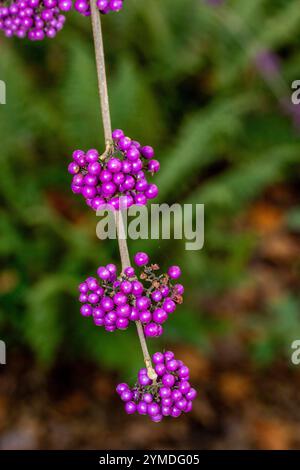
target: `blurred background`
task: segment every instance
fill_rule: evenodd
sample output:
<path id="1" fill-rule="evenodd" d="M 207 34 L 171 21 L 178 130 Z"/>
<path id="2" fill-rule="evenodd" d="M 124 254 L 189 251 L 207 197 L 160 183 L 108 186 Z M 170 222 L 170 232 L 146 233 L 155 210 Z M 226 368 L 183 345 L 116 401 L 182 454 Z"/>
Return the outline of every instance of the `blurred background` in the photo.
<path id="1" fill-rule="evenodd" d="M 0 367 L 0 449 L 284 449 L 300 447 L 300 366 L 291 365 L 291 343 L 300 337 L 299 261 L 300 239 L 299 171 L 300 151 L 300 106 L 291 105 L 291 82 L 300 78 L 300 9 L 298 0 L 126 0 L 122 13 L 103 17 L 103 24 L 113 127 L 123 128 L 129 136 L 155 147 L 162 171 L 154 178 L 160 189 L 159 202 L 205 204 L 205 245 L 201 251 L 185 251 L 184 241 L 129 241 L 131 254 L 143 248 L 163 269 L 174 263 L 182 266 L 185 300 L 167 324 L 162 339 L 149 341 L 150 352 L 171 348 L 191 368 L 191 379 L 199 393 L 192 414 L 156 425 L 143 417 L 126 415 L 114 388 L 119 381 L 133 382 L 143 360 L 133 324 L 126 332 L 108 334 L 79 315 L 77 284 L 100 266 L 113 261 L 120 264 L 116 242 L 97 240 L 95 232 L 97 218 L 71 190 L 67 168 L 73 149 L 103 148 L 90 20 L 75 12 L 68 14 L 67 23 L 56 39 L 38 43 L 0 38 L 0 77 L 7 85 L 7 105 L 1 105 L 0 240 L 1 263 L 0 280 L 0 338 L 7 344 L 7 364 Z"/>

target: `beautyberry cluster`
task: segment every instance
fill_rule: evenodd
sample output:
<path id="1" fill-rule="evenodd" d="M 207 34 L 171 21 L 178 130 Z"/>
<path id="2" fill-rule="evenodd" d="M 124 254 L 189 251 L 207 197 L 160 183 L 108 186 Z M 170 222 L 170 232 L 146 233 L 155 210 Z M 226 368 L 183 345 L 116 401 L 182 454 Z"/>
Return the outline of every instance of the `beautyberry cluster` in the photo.
<path id="1" fill-rule="evenodd" d="M 140 282 L 142 282 L 144 289 L 142 296 L 136 300 L 136 305 L 139 311 L 139 321 L 143 324 L 144 332 L 146 337 L 158 337 L 162 335 L 163 331 L 162 325 L 167 321 L 169 315 L 175 312 L 177 305 L 183 303 L 183 298 L 184 288 L 182 284 L 173 284 L 173 280 L 178 279 L 181 275 L 181 269 L 177 266 L 172 266 L 168 269 L 167 274 L 160 274 L 158 264 L 149 264 L 149 257 L 146 253 L 140 252 L 134 256 L 134 263 L 142 269 L 139 275 Z M 134 268 L 126 268 L 130 270 Z"/>
<path id="2" fill-rule="evenodd" d="M 169 267 L 168 274 L 156 274 L 160 267 L 156 265 L 146 266 L 149 261 L 147 253 L 137 253 L 134 258 L 135 264 L 143 269 L 138 277 L 133 267 L 129 267 L 117 278 L 117 267 L 113 264 L 99 267 L 97 271 L 99 278 L 91 277 L 79 285 L 79 301 L 83 304 L 80 311 L 83 316 L 92 316 L 96 325 L 105 327 L 106 331 L 112 332 L 118 329 L 125 330 L 129 325 L 130 321 L 142 321 L 145 335 L 149 337 L 159 337 L 163 332 L 162 324 L 168 319 L 168 315 L 174 312 L 178 303 L 182 303 L 183 286 L 179 284 L 173 285 L 171 281 L 180 277 L 180 268 L 176 266 Z"/>
<path id="3" fill-rule="evenodd" d="M 156 352 L 152 358 L 158 378 L 154 381 L 149 378 L 147 374 L 147 368 L 140 369 L 137 382 L 132 389 L 127 383 L 120 383 L 116 389 L 122 401 L 125 402 L 125 410 L 127 414 L 132 414 L 136 412 L 142 415 L 147 415 L 155 422 L 160 422 L 164 417 L 169 416 L 175 418 L 179 417 L 182 413 L 186 413 L 192 411 L 192 401 L 196 398 L 197 394 L 196 390 L 192 388 L 189 382 L 189 368 L 181 361 L 175 359 L 173 352 L 168 351 L 164 353 Z"/>
<path id="4" fill-rule="evenodd" d="M 87 204 L 96 211 L 109 205 L 109 208 L 119 210 L 120 207 L 125 209 L 133 205 L 146 205 L 148 199 L 154 199 L 158 194 L 158 187 L 154 184 L 149 184 L 146 178 L 146 172 L 153 174 L 159 171 L 160 165 L 158 161 L 154 159 L 154 151 L 152 147 L 148 146 L 142 146 L 139 142 L 131 140 L 130 138 L 125 136 L 122 130 L 117 129 L 113 133 L 113 142 L 107 151 L 103 155 L 99 155 L 98 151 L 94 149 L 89 150 L 85 153 L 81 150 L 76 150 L 73 154 L 73 162 L 69 163 L 68 170 L 73 177 L 71 188 L 74 193 L 83 195 Z"/>
<path id="5" fill-rule="evenodd" d="M 57 32 L 63 28 L 65 21 L 65 16 L 61 13 L 72 9 L 72 0 L 20 0 L 10 3 L 5 0 L 0 0 L 0 30 L 3 30 L 7 37 L 15 36 L 19 38 L 27 38 L 32 41 L 39 41 L 45 38 L 52 38 L 56 36 Z"/>
<path id="6" fill-rule="evenodd" d="M 117 12 L 121 10 L 123 6 L 123 1 L 125 0 L 97 0 L 97 6 L 99 10 L 102 14 L 106 14 L 112 12 L 112 11 Z M 81 14 L 85 16 L 90 16 L 91 12 L 90 7 L 90 1 L 88 0 L 76 0 L 74 4 L 74 8 Z"/>
<path id="7" fill-rule="evenodd" d="M 128 303 L 128 298 L 127 294 L 128 286 L 122 281 L 117 280 L 117 267 L 113 264 L 109 264 L 98 268 L 97 272 L 99 279 L 92 277 L 87 278 L 85 282 L 79 285 L 79 290 L 80 294 L 79 299 L 83 304 L 80 310 L 83 316 L 93 316 L 94 323 L 98 326 L 104 326 L 107 331 L 112 332 L 118 329 L 122 330 L 127 329 L 130 320 L 132 316 L 132 310 Z"/>

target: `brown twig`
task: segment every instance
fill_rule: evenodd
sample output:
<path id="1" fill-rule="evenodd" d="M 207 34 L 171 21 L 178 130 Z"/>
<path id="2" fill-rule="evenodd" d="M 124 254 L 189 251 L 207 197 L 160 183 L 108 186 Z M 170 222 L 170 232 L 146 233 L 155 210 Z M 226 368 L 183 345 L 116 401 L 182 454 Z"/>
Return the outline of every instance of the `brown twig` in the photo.
<path id="1" fill-rule="evenodd" d="M 100 106 L 102 114 L 102 119 L 106 144 L 106 149 L 105 154 L 110 150 L 112 143 L 112 130 L 107 85 L 104 50 L 100 15 L 96 4 L 96 0 L 91 0 L 91 16 L 94 42 L 96 63 L 98 82 L 98 88 L 100 100 Z M 120 253 L 122 267 L 122 271 L 131 265 L 126 238 L 124 235 L 124 224 L 121 211 L 114 211 L 115 221 L 117 229 L 119 249 Z M 155 381 L 158 378 L 153 368 L 150 355 L 147 346 L 142 324 L 140 321 L 136 321 L 137 330 L 149 378 Z"/>

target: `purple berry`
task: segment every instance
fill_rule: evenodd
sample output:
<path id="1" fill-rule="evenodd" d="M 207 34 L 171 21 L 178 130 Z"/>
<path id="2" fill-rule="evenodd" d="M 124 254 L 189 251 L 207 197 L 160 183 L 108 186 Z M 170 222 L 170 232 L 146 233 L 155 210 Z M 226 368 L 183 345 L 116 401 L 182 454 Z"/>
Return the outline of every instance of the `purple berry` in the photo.
<path id="1" fill-rule="evenodd" d="M 188 367 L 184 366 L 181 366 L 178 371 L 178 374 L 180 378 L 184 379 L 188 377 L 189 377 L 189 371 Z"/>
<path id="2" fill-rule="evenodd" d="M 152 159 L 154 160 L 150 160 L 148 164 L 148 170 L 152 173 L 157 173 L 160 169 L 160 163 L 156 160 Z"/>
<path id="3" fill-rule="evenodd" d="M 183 295 L 184 293 L 184 286 L 181 284 L 176 284 L 174 287 L 174 289 L 178 295 Z"/>
<path id="4" fill-rule="evenodd" d="M 129 320 L 126 318 L 117 318 L 116 321 L 116 325 L 118 329 L 123 330 L 127 329 L 129 325 Z"/>
<path id="5" fill-rule="evenodd" d="M 120 383 L 122 384 L 118 384 L 118 387 L 117 385 L 116 389 L 117 392 L 120 396 L 124 391 L 129 389 L 129 386 L 125 383 Z"/>
<path id="6" fill-rule="evenodd" d="M 129 317 L 131 321 L 138 321 L 140 318 L 139 312 L 134 306 L 131 310 L 130 316 Z M 145 313 L 144 311 L 143 313 Z"/>
<path id="7" fill-rule="evenodd" d="M 114 303 L 110 297 L 109 297 L 106 296 L 101 299 L 101 306 L 103 309 L 103 310 L 107 312 L 112 310 L 114 306 Z"/>
<path id="8" fill-rule="evenodd" d="M 167 398 L 171 396 L 171 389 L 167 387 L 161 387 L 159 391 L 159 394 L 161 398 Z"/>
<path id="9" fill-rule="evenodd" d="M 124 293 L 120 292 L 118 293 L 117 293 L 113 296 L 113 300 L 115 304 L 115 305 L 120 306 L 124 306 L 127 302 L 127 297 Z"/>
<path id="10" fill-rule="evenodd" d="M 112 138 L 115 140 L 118 140 L 124 136 L 124 132 L 120 129 L 115 129 L 112 134 Z M 104 4 L 105 2 L 106 4 L 103 8 L 103 9 L 107 6 L 108 2 L 108 0 L 99 0 L 97 1 Z M 101 9 L 100 6 L 99 9 Z"/>
<path id="11" fill-rule="evenodd" d="M 147 393 L 149 392 L 146 393 L 143 395 L 143 399 L 146 404 L 148 404 L 152 403 L 153 399 L 152 395 L 150 394 L 152 393 Z"/>
<path id="12" fill-rule="evenodd" d="M 131 313 L 131 306 L 128 304 L 124 304 L 126 305 L 119 306 L 117 307 L 117 311 L 118 315 L 122 318 L 129 318 Z"/>
<path id="13" fill-rule="evenodd" d="M 184 411 L 186 407 L 188 402 L 187 401 L 184 397 L 179 400 L 177 400 L 176 405 L 176 406 L 179 410 Z"/>
<path id="14" fill-rule="evenodd" d="M 134 259 L 135 264 L 140 267 L 148 264 L 149 262 L 149 256 L 145 253 L 143 252 L 139 252 L 135 254 Z"/>
<path id="15" fill-rule="evenodd" d="M 142 283 L 138 281 L 133 281 L 132 284 L 132 294 L 136 295 L 134 296 L 139 296 L 143 294 L 144 288 Z"/>
<path id="16" fill-rule="evenodd" d="M 141 148 L 141 152 L 144 157 L 148 159 L 150 159 L 154 157 L 154 151 L 152 147 L 150 146 L 145 146 Z"/>
<path id="17" fill-rule="evenodd" d="M 127 281 L 123 281 L 120 286 L 120 290 L 125 294 L 127 295 L 131 293 L 132 289 L 132 287 L 131 282 Z"/>
<path id="18" fill-rule="evenodd" d="M 166 370 L 166 368 L 164 364 L 162 363 L 160 363 L 156 365 L 155 368 L 156 373 L 160 376 L 163 376 L 165 374 Z"/>
<path id="19" fill-rule="evenodd" d="M 134 268 L 132 267 L 128 267 L 126 268 L 125 268 L 124 272 L 126 276 L 131 277 L 133 277 L 135 274 Z"/>
<path id="20" fill-rule="evenodd" d="M 140 155 L 140 153 L 136 147 L 134 146 L 130 146 L 126 153 L 126 155 L 127 159 L 132 162 L 133 162 L 139 159 Z"/>
<path id="21" fill-rule="evenodd" d="M 165 360 L 168 361 L 174 359 L 174 353 L 171 351 L 166 351 L 164 354 Z"/>
<path id="22" fill-rule="evenodd" d="M 78 173 L 80 169 L 79 165 L 74 162 L 71 162 L 68 167 L 68 170 L 70 174 L 74 175 Z"/>
<path id="23" fill-rule="evenodd" d="M 163 363 L 164 361 L 164 355 L 162 353 L 159 352 L 155 353 L 152 357 L 153 363 L 156 364 Z"/>
<path id="24" fill-rule="evenodd" d="M 167 297 L 169 294 L 170 290 L 168 286 L 167 285 L 163 285 L 160 289 L 160 291 L 163 297 Z"/>
<path id="25" fill-rule="evenodd" d="M 99 267 L 97 271 L 98 276 L 103 280 L 109 280 L 111 276 L 111 274 L 109 270 L 105 267 Z"/>
<path id="26" fill-rule="evenodd" d="M 176 306 L 175 302 L 171 299 L 170 298 L 166 298 L 163 303 L 162 306 L 165 312 L 169 313 L 173 313 L 175 311 L 176 307 Z"/>
<path id="27" fill-rule="evenodd" d="M 171 407 L 169 406 L 164 406 L 166 405 L 162 406 L 162 415 L 165 416 L 170 416 L 171 412 Z"/>
<path id="28" fill-rule="evenodd" d="M 154 322 L 161 324 L 162 324 L 167 320 L 168 316 L 167 312 L 163 309 L 156 309 L 153 313 L 153 318 Z"/>
<path id="29" fill-rule="evenodd" d="M 147 414 L 147 403 L 143 402 L 145 401 L 140 401 L 137 405 L 137 410 L 139 414 L 143 415 Z"/>
<path id="30" fill-rule="evenodd" d="M 85 283 L 81 283 L 78 288 L 79 290 L 79 292 L 83 293 L 87 293 L 89 289 L 88 285 Z"/>
<path id="31" fill-rule="evenodd" d="M 191 388 L 186 394 L 187 401 L 188 400 L 192 401 L 193 400 L 197 397 L 197 393 L 195 389 L 193 388 Z"/>
<path id="32" fill-rule="evenodd" d="M 175 402 L 181 399 L 182 397 L 182 393 L 178 390 L 176 389 L 172 391 L 171 396 L 173 401 Z"/>
<path id="33" fill-rule="evenodd" d="M 149 298 L 145 296 L 141 296 L 143 297 L 139 297 L 136 302 L 136 306 L 140 311 L 147 310 L 150 306 L 151 302 Z"/>
<path id="34" fill-rule="evenodd" d="M 154 337 L 158 336 L 158 328 L 156 324 L 154 323 L 149 323 L 145 326 L 144 331 L 145 335 L 148 337 Z"/>
<path id="35" fill-rule="evenodd" d="M 177 370 L 178 366 L 178 362 L 174 359 L 172 360 L 167 361 L 166 366 L 168 371 L 173 371 L 173 372 Z"/>
<path id="36" fill-rule="evenodd" d="M 98 162 L 99 156 L 99 154 L 97 150 L 95 149 L 91 149 L 87 151 L 86 156 L 86 160 L 89 164 L 90 163 Z"/>
<path id="37" fill-rule="evenodd" d="M 105 315 L 105 311 L 99 307 L 95 307 L 97 308 L 94 308 L 93 313 L 94 318 L 103 318 Z"/>
<path id="38" fill-rule="evenodd" d="M 156 423 L 161 422 L 163 418 L 164 417 L 160 414 L 158 414 L 156 415 L 151 417 L 151 420 Z"/>
<path id="39" fill-rule="evenodd" d="M 170 278 L 175 279 L 179 278 L 181 275 L 181 271 L 179 267 L 177 266 L 171 266 L 168 270 L 168 274 Z"/>
<path id="40" fill-rule="evenodd" d="M 84 316 L 91 316 L 93 311 L 91 306 L 88 304 L 84 304 L 80 309 L 81 314 Z"/>
<path id="41" fill-rule="evenodd" d="M 160 302 L 162 298 L 162 293 L 158 290 L 156 290 L 152 292 L 151 296 L 152 300 L 156 302 Z"/>
<path id="42" fill-rule="evenodd" d="M 163 383 L 165 387 L 172 387 L 174 385 L 175 381 L 175 379 L 173 375 L 169 374 L 164 374 L 162 378 L 162 383 Z"/>
<path id="43" fill-rule="evenodd" d="M 127 151 L 130 148 L 131 144 L 131 139 L 129 137 L 123 136 L 125 137 L 121 137 L 118 143 L 119 149 L 123 151 Z"/>
<path id="44" fill-rule="evenodd" d="M 174 418 L 176 418 L 180 416 L 181 415 L 181 411 L 176 407 L 175 406 L 171 408 L 171 416 Z"/>
<path id="45" fill-rule="evenodd" d="M 116 265 L 115 265 L 111 263 L 107 265 L 106 264 L 106 268 L 111 274 L 112 275 L 116 275 L 117 269 Z"/>
<path id="46" fill-rule="evenodd" d="M 149 199 L 154 199 L 158 194 L 158 189 L 156 185 L 154 184 L 150 184 L 145 192 L 146 197 Z"/>
<path id="47" fill-rule="evenodd" d="M 151 322 L 152 318 L 152 315 L 150 311 L 146 310 L 138 313 L 138 318 L 143 324 L 147 324 Z"/>
<path id="48" fill-rule="evenodd" d="M 125 404 L 125 410 L 127 414 L 131 414 L 135 413 L 136 409 L 136 404 L 132 401 L 130 401 Z"/>
<path id="49" fill-rule="evenodd" d="M 140 385 L 145 386 L 150 385 L 152 384 L 152 380 L 146 375 L 142 375 L 139 377 L 139 381 Z"/>
<path id="50" fill-rule="evenodd" d="M 126 402 L 130 402 L 128 401 L 132 400 L 132 396 L 133 396 L 131 391 L 129 390 L 131 389 L 127 389 L 125 390 L 121 393 L 121 397 L 122 401 Z"/>
<path id="51" fill-rule="evenodd" d="M 159 404 L 154 403 L 150 403 L 147 408 L 148 415 L 152 417 L 158 414 L 159 414 L 160 409 L 158 405 Z"/>

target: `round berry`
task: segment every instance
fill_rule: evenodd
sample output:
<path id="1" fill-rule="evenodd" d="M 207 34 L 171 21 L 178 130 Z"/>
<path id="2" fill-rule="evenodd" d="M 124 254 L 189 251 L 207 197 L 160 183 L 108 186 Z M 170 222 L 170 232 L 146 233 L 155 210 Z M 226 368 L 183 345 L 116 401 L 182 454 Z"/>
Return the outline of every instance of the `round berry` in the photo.
<path id="1" fill-rule="evenodd" d="M 175 379 L 173 375 L 169 374 L 165 374 L 164 376 L 163 374 L 162 380 L 162 384 L 163 382 L 164 386 L 168 387 L 172 387 L 174 385 L 175 381 Z"/>
<path id="2" fill-rule="evenodd" d="M 130 401 L 126 403 L 125 408 L 127 414 L 131 414 L 135 413 L 136 409 L 136 404 L 132 401 Z"/>
<path id="3" fill-rule="evenodd" d="M 152 417 L 159 414 L 160 410 L 160 408 L 157 403 L 150 403 L 147 408 L 148 415 Z"/>
<path id="4" fill-rule="evenodd" d="M 145 253 L 143 252 L 139 252 L 135 254 L 134 259 L 135 264 L 140 267 L 148 264 L 149 262 L 149 256 Z"/>
<path id="5" fill-rule="evenodd" d="M 152 357 L 153 363 L 156 364 L 163 363 L 164 361 L 164 355 L 162 353 L 159 352 L 155 353 Z"/>
<path id="6" fill-rule="evenodd" d="M 124 137 L 124 132 L 120 129 L 115 129 L 112 134 L 112 138 L 117 141 L 118 140 L 123 137 Z M 104 9 L 105 9 L 108 3 L 108 0 L 98 0 L 98 3 L 96 4 L 100 3 L 102 7 L 100 8 L 100 7 L 98 4 L 99 9 Z"/>
<path id="7" fill-rule="evenodd" d="M 176 279 L 180 277 L 181 275 L 181 271 L 179 267 L 177 266 L 171 266 L 168 270 L 168 274 L 171 279 Z"/>
<path id="8" fill-rule="evenodd" d="M 82 305 L 82 307 L 80 309 L 81 314 L 84 316 L 91 316 L 93 311 L 91 306 L 88 304 L 84 304 L 86 305 Z"/>
<path id="9" fill-rule="evenodd" d="M 126 276 L 130 277 L 129 278 L 134 276 L 135 274 L 134 268 L 132 267 L 129 267 L 125 268 L 124 272 Z"/>
<path id="10" fill-rule="evenodd" d="M 145 146 L 141 148 L 141 152 L 144 157 L 148 159 L 150 159 L 154 157 L 154 151 L 152 147 L 150 146 Z"/>
<path id="11" fill-rule="evenodd" d="M 124 391 L 129 389 L 129 386 L 125 383 L 120 383 L 122 384 L 118 384 L 118 387 L 117 385 L 116 389 L 117 392 L 120 396 Z"/>

